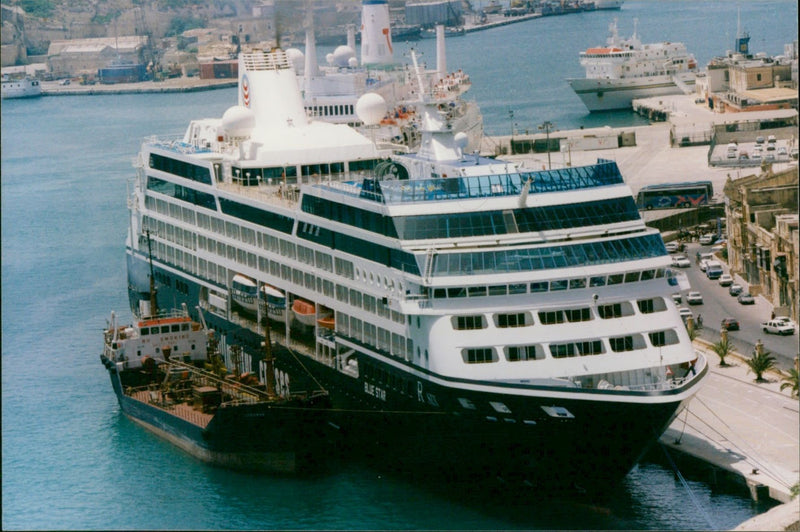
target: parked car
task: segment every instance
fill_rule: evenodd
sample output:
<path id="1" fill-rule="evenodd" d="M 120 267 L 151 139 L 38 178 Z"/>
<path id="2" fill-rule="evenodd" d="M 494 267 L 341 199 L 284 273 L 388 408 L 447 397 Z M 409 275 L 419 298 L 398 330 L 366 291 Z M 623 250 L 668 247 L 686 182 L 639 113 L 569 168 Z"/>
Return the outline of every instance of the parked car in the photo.
<path id="1" fill-rule="evenodd" d="M 691 266 L 690 260 L 684 255 L 678 255 L 673 258 L 673 266 L 681 268 L 687 268 Z"/>
<path id="2" fill-rule="evenodd" d="M 779 156 L 785 156 L 789 153 L 787 153 L 787 148 L 783 146 L 780 146 L 777 151 Z"/>
<path id="3" fill-rule="evenodd" d="M 762 136 L 757 136 L 756 141 L 757 144 L 762 144 L 765 142 L 765 138 Z"/>
<path id="4" fill-rule="evenodd" d="M 716 239 L 716 235 L 712 233 L 708 233 L 703 235 L 699 238 L 699 243 L 702 245 L 709 245 Z"/>
<path id="5" fill-rule="evenodd" d="M 786 335 L 791 335 L 795 333 L 795 326 L 784 321 L 774 320 L 770 320 L 770 321 L 762 323 L 762 328 L 765 333 L 773 334 Z"/>
<path id="6" fill-rule="evenodd" d="M 774 321 L 778 321 L 786 323 L 792 326 L 797 330 L 798 330 L 798 326 L 796 322 L 787 316 L 777 316 L 773 318 Z"/>
<path id="7" fill-rule="evenodd" d="M 695 291 L 690 291 L 686 296 L 686 300 L 688 304 L 693 305 L 703 304 L 703 300 L 702 296 L 699 292 Z"/>
<path id="8" fill-rule="evenodd" d="M 678 251 L 679 247 L 678 243 L 673 241 L 674 242 L 669 242 L 665 244 L 665 246 L 666 250 L 670 253 L 674 253 Z"/>
<path id="9" fill-rule="evenodd" d="M 729 294 L 732 296 L 737 296 L 743 292 L 743 287 L 740 285 L 735 283 L 730 285 L 729 290 Z"/>
<path id="10" fill-rule="evenodd" d="M 746 305 L 750 304 L 754 304 L 754 297 L 748 292 L 743 292 L 737 297 L 737 301 L 741 304 Z"/>
<path id="11" fill-rule="evenodd" d="M 689 308 L 684 307 L 680 307 L 678 308 L 679 314 L 684 321 L 688 318 L 693 317 L 693 313 L 692 312 Z"/>
<path id="12" fill-rule="evenodd" d="M 733 318 L 725 318 L 721 320 L 721 329 L 730 331 L 731 330 L 740 330 L 740 325 L 737 319 Z"/>
<path id="13" fill-rule="evenodd" d="M 682 302 L 682 296 L 681 294 L 676 292 L 677 293 L 673 293 L 672 296 L 673 301 L 677 304 L 681 304 Z"/>
<path id="14" fill-rule="evenodd" d="M 707 268 L 707 265 L 709 261 L 709 259 L 704 259 L 699 262 L 699 269 L 704 272 L 706 272 Z"/>
<path id="15" fill-rule="evenodd" d="M 731 275 L 727 274 L 722 274 L 719 278 L 718 283 L 722 286 L 729 286 L 733 284 L 733 279 Z"/>

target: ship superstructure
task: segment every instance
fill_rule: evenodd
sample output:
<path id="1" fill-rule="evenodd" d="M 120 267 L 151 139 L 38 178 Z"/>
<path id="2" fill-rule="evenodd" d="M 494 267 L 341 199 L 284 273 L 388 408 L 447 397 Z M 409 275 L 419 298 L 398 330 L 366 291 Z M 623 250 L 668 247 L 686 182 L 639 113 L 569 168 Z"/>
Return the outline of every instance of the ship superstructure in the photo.
<path id="1" fill-rule="evenodd" d="M 580 62 L 586 73 L 585 77 L 568 79 L 568 83 L 590 111 L 601 111 L 630 108 L 633 99 L 693 92 L 697 70 L 697 63 L 693 55 L 689 53 L 683 43 L 665 42 L 642 44 L 635 30 L 630 38 L 624 39 L 619 36 L 616 19 L 609 27 L 610 34 L 606 46 L 590 48 L 580 53 Z"/>
<path id="2" fill-rule="evenodd" d="M 537 172 L 522 172 L 512 164 L 467 153 L 465 134 L 454 135 L 450 125 L 455 108 L 429 95 L 420 99 L 422 145 L 416 154 L 382 154 L 370 139 L 343 125 L 308 120 L 288 55 L 279 50 L 240 55 L 239 102 L 220 119 L 194 120 L 181 140 L 149 139 L 143 143 L 131 199 L 127 255 L 131 306 L 149 297 L 148 231 L 159 304 L 198 306 L 224 345 L 243 345 L 238 370 L 268 378 L 259 345 L 266 328 L 295 355 L 275 359 L 275 379 L 290 391 L 307 372 L 330 394 L 329 422 L 347 442 L 374 446 L 391 464 L 469 468 L 583 485 L 621 478 L 693 396 L 707 371 L 705 357 L 695 352 L 670 295 L 678 282 L 659 232 L 645 226 L 615 162 Z M 268 293 L 281 299 L 284 319 L 270 319 L 267 305 L 254 305 L 235 293 L 246 285 L 253 298 Z M 357 104 L 364 124 L 376 124 L 385 112 L 383 99 L 369 93 Z"/>

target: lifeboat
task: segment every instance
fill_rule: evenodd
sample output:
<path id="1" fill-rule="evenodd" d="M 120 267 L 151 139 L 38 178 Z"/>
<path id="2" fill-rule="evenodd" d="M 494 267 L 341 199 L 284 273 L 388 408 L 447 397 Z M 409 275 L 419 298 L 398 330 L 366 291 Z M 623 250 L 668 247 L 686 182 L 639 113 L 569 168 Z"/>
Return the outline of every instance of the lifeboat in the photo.
<path id="1" fill-rule="evenodd" d="M 232 300 L 245 310 L 252 312 L 256 312 L 256 285 L 255 281 L 241 274 L 237 274 L 232 278 L 231 289 L 231 294 Z"/>
<path id="2" fill-rule="evenodd" d="M 270 320 L 286 322 L 286 303 L 285 294 L 280 290 L 270 285 L 265 284 L 260 287 L 260 301 L 262 314 L 266 314 Z"/>
<path id="3" fill-rule="evenodd" d="M 292 310 L 297 320 L 302 324 L 311 326 L 315 325 L 316 315 L 316 309 L 314 304 L 301 299 L 295 299 L 292 305 Z"/>
<path id="4" fill-rule="evenodd" d="M 333 330 L 335 329 L 335 319 L 332 313 L 328 315 L 320 318 L 317 321 L 318 326 Z"/>

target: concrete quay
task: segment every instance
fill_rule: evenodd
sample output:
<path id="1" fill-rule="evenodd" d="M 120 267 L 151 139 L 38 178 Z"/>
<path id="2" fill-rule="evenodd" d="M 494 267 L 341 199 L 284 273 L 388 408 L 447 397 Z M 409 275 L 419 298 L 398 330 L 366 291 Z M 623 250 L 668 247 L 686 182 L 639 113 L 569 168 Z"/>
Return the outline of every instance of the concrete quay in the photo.
<path id="1" fill-rule="evenodd" d="M 700 460 L 747 486 L 754 501 L 766 497 L 784 503 L 740 525 L 736 530 L 787 530 L 800 528 L 800 499 L 791 495 L 791 490 L 800 480 L 800 401 L 791 397 L 788 390 L 780 391 L 781 375 L 775 372 L 765 374 L 767 383 L 755 383 L 755 376 L 745 364 L 745 358 L 735 353 L 725 359 L 731 366 L 719 367 L 720 358 L 711 350 L 709 342 L 695 340 L 695 347 L 708 357 L 710 373 L 706 383 L 686 409 L 662 435 L 660 442 L 672 451 Z"/>
<path id="2" fill-rule="evenodd" d="M 92 95 L 105 94 L 169 93 L 202 91 L 233 87 L 237 87 L 238 79 L 201 79 L 197 77 L 180 77 L 157 81 L 147 81 L 130 83 L 82 85 L 76 82 L 66 85 L 62 85 L 58 82 L 42 82 L 42 95 L 47 96 Z"/>

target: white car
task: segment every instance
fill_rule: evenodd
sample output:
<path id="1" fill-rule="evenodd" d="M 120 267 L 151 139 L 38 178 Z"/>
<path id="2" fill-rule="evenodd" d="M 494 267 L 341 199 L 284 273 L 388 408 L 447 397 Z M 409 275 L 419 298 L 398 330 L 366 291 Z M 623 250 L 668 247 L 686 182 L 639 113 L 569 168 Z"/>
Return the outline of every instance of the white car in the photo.
<path id="1" fill-rule="evenodd" d="M 685 320 L 690 317 L 694 318 L 693 317 L 693 314 L 691 310 L 685 307 L 680 307 L 678 308 L 679 314 L 683 320 Z"/>
<path id="2" fill-rule="evenodd" d="M 709 245 L 713 243 L 716 237 L 716 235 L 712 233 L 708 233 L 703 235 L 699 238 L 699 244 L 704 245 Z"/>
<path id="3" fill-rule="evenodd" d="M 793 326 L 797 331 L 797 323 L 793 320 L 787 316 L 777 316 L 770 321 L 778 321 L 786 323 Z"/>
<path id="4" fill-rule="evenodd" d="M 665 243 L 665 247 L 668 252 L 671 253 L 677 252 L 679 249 L 678 243 L 673 241 L 674 242 L 671 242 Z"/>
<path id="5" fill-rule="evenodd" d="M 771 320 L 762 324 L 762 328 L 765 333 L 784 335 L 791 335 L 795 333 L 795 326 L 791 324 L 784 321 L 775 320 Z"/>
<path id="6" fill-rule="evenodd" d="M 675 267 L 684 268 L 689 268 L 691 265 L 691 263 L 687 256 L 681 255 L 673 257 L 672 263 Z"/>
<path id="7" fill-rule="evenodd" d="M 703 304 L 703 298 L 700 293 L 696 291 L 691 291 L 686 296 L 686 300 L 688 304 L 692 305 Z"/>
<path id="8" fill-rule="evenodd" d="M 704 272 L 707 270 L 708 262 L 710 261 L 707 259 L 705 259 L 700 261 L 699 266 L 700 270 Z"/>
<path id="9" fill-rule="evenodd" d="M 727 274 L 724 274 L 720 276 L 718 281 L 721 286 L 729 286 L 733 284 L 733 279 L 731 275 Z"/>

